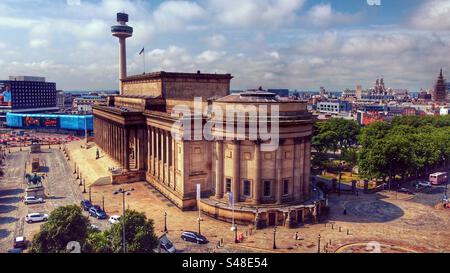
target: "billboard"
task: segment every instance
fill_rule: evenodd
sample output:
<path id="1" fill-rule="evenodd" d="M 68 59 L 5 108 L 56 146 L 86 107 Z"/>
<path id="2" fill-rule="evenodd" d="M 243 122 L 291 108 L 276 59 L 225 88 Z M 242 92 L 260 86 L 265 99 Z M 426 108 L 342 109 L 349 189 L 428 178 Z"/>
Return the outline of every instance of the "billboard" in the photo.
<path id="1" fill-rule="evenodd" d="M 0 106 L 3 107 L 11 107 L 11 88 L 10 84 L 6 83 L 0 83 Z"/>
<path id="2" fill-rule="evenodd" d="M 22 122 L 23 127 L 33 128 L 44 127 L 58 128 L 59 126 L 58 117 L 50 117 L 28 116 L 24 116 Z"/>

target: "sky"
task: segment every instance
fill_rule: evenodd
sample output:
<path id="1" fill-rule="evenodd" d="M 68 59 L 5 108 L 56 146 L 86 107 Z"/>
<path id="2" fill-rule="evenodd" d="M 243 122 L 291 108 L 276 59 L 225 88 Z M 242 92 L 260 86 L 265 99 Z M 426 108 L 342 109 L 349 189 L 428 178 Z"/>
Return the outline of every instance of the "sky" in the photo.
<path id="1" fill-rule="evenodd" d="M 7 79 L 9 75 L 27 75 L 44 76 L 50 81 L 57 82 L 57 88 L 63 90 L 105 90 L 118 89 L 118 40 L 111 36 L 110 28 L 115 22 L 117 12 L 126 11 L 130 17 L 129 25 L 134 27 L 134 36 L 127 40 L 128 75 L 139 74 L 144 72 L 143 57 L 137 53 L 145 46 L 146 71 L 163 71 L 221 73 L 232 73 L 232 89 L 265 88 L 284 88 L 303 90 L 318 90 L 322 86 L 329 90 L 355 89 L 357 84 L 367 88 L 372 87 L 377 77 L 384 77 L 387 87 L 406 88 L 413 91 L 432 87 L 441 67 L 445 70 L 443 75 L 450 79 L 450 0 L 206 0 L 188 1 L 130 0 L 0 0 L 0 79 Z"/>

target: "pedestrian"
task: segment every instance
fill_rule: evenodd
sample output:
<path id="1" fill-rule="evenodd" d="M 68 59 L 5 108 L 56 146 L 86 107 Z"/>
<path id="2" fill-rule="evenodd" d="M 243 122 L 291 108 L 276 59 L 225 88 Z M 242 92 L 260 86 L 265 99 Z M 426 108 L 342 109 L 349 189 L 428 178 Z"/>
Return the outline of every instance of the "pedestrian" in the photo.
<path id="1" fill-rule="evenodd" d="M 345 215 L 347 215 L 347 211 L 345 207 L 343 213 Z"/>
<path id="2" fill-rule="evenodd" d="M 295 235 L 295 240 L 298 240 L 298 232 L 296 232 Z"/>

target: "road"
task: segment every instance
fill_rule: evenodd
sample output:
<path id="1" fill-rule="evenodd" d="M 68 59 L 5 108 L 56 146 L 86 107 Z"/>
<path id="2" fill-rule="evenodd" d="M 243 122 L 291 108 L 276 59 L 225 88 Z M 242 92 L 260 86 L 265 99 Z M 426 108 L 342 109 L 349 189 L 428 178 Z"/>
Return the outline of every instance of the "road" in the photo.
<path id="1" fill-rule="evenodd" d="M 14 238 L 18 236 L 24 236 L 30 240 L 39 230 L 41 223 L 28 224 L 24 222 L 25 216 L 29 213 L 39 212 L 48 214 L 58 207 L 71 204 L 79 204 L 83 197 L 82 190 L 72 173 L 72 171 L 61 150 L 57 149 L 44 149 L 42 153 L 30 155 L 29 151 L 25 151 L 7 154 L 4 177 L 0 181 L 0 252 L 5 252 L 11 248 Z M 44 182 L 45 190 L 47 197 L 45 204 L 25 205 L 20 201 L 24 194 L 25 183 L 23 178 L 25 173 L 25 164 L 35 157 L 38 157 L 48 168 Z M 106 226 L 106 221 L 99 222 L 98 220 L 91 218 L 91 222 L 96 225 L 103 228 Z"/>

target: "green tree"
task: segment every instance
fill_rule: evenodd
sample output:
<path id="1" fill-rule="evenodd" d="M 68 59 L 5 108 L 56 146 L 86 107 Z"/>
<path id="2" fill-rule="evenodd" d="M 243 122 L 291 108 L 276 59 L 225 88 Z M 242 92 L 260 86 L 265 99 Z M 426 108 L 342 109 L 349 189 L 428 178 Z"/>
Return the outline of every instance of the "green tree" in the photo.
<path id="1" fill-rule="evenodd" d="M 89 253 L 112 253 L 113 251 L 111 244 L 111 243 L 108 237 L 107 232 L 96 231 L 92 230 L 93 231 L 90 231 L 86 241 L 83 251 Z"/>
<path id="2" fill-rule="evenodd" d="M 132 210 L 126 210 L 126 220 L 125 224 L 126 228 L 126 233 L 127 253 L 151 253 L 157 244 L 157 239 L 154 233 L 154 227 L 153 220 L 146 218 L 145 214 Z M 110 241 L 112 252 L 119 253 L 123 251 L 122 245 L 123 217 L 121 217 L 120 222 L 112 226 L 105 234 Z"/>
<path id="3" fill-rule="evenodd" d="M 67 244 L 72 241 L 76 241 L 80 243 L 81 246 L 84 245 L 88 233 L 88 229 L 90 225 L 88 218 L 83 216 L 81 208 L 75 205 L 68 205 L 70 206 L 57 207 L 49 216 L 48 222 L 44 223 L 41 227 L 40 232 L 35 235 L 32 242 L 30 251 L 36 253 L 50 253 L 65 252 Z"/>

